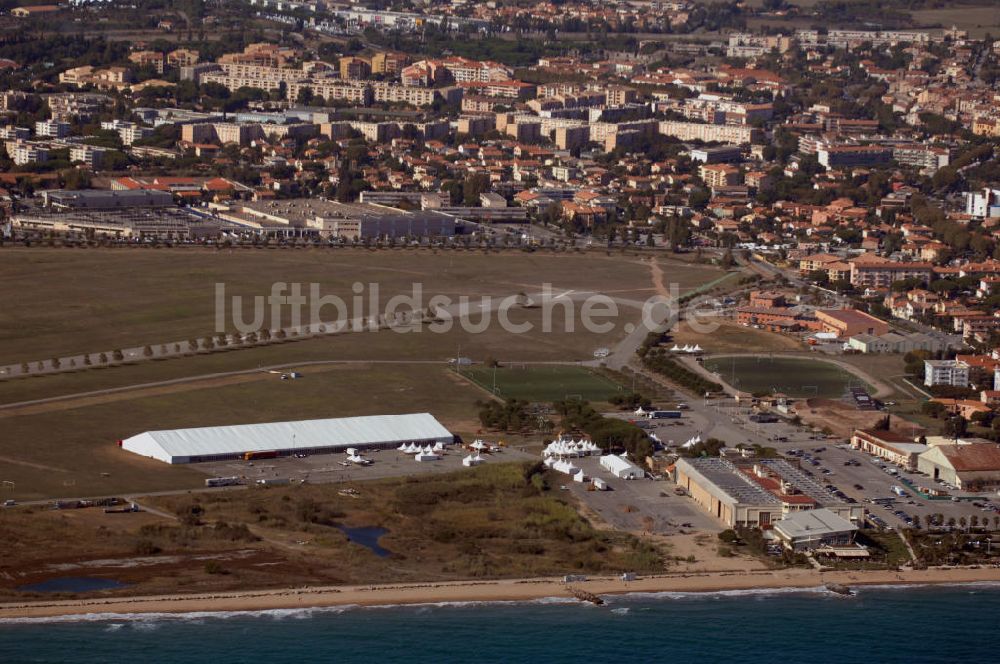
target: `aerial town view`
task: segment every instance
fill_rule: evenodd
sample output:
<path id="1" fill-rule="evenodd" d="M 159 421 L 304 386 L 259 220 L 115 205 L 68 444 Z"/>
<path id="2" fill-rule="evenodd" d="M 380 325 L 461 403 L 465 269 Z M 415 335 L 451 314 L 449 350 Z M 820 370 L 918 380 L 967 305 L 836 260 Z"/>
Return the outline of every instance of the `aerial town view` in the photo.
<path id="1" fill-rule="evenodd" d="M 0 0 L 0 662 L 250 662 L 736 661 L 989 661 L 1000 613 L 1000 2 L 978 0 Z"/>

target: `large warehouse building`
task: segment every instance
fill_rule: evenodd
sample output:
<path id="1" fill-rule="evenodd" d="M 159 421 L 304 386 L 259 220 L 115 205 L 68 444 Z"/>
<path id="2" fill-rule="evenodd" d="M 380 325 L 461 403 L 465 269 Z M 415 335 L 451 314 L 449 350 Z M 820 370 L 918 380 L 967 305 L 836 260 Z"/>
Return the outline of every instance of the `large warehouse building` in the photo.
<path id="1" fill-rule="evenodd" d="M 429 413 L 370 416 L 168 430 L 141 433 L 120 442 L 122 448 L 133 453 L 173 464 L 239 459 L 270 458 L 303 453 L 307 454 L 341 452 L 350 447 L 362 449 L 382 449 L 395 448 L 404 443 L 428 444 L 454 442 L 454 436 Z"/>

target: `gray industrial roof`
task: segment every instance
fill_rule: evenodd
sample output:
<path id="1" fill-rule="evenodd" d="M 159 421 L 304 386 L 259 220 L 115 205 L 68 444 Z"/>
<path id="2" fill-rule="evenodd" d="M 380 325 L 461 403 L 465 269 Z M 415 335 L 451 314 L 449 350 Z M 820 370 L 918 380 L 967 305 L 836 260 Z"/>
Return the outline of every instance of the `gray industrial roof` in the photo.
<path id="1" fill-rule="evenodd" d="M 722 492 L 731 498 L 735 503 L 750 505 L 776 505 L 781 503 L 775 496 L 747 478 L 730 462 L 720 458 L 684 458 L 677 462 L 685 464 Z"/>
<path id="2" fill-rule="evenodd" d="M 774 523 L 774 528 L 790 539 L 812 538 L 844 532 L 856 531 L 857 527 L 848 520 L 827 509 L 817 509 L 794 512 Z"/>
<path id="3" fill-rule="evenodd" d="M 454 436 L 429 413 L 369 416 L 180 429 L 145 432 L 122 441 L 123 449 L 169 463 L 183 463 L 194 457 L 206 457 L 239 454 L 252 451 L 291 451 L 296 449 L 331 448 L 436 440 L 451 441 Z"/>

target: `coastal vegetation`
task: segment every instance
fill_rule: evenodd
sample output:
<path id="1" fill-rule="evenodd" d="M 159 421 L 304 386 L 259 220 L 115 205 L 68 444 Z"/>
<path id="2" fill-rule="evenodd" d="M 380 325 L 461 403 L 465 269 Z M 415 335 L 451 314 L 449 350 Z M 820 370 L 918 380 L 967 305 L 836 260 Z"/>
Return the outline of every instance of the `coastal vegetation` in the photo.
<path id="1" fill-rule="evenodd" d="M 4 558 L 0 594 L 15 596 L 17 586 L 57 576 L 60 562 L 98 560 L 80 564 L 130 585 L 122 593 L 197 591 L 323 583 L 375 583 L 483 578 L 529 577 L 573 573 L 657 572 L 666 564 L 659 548 L 626 533 L 597 529 L 578 514 L 573 497 L 556 490 L 547 470 L 538 463 L 487 464 L 466 471 L 351 483 L 349 492 L 341 485 L 302 485 L 140 499 L 176 518 L 162 518 L 153 513 L 105 514 L 97 508 L 61 511 L 22 508 L 0 512 L 0 534 L 8 544 Z M 351 541 L 344 529 L 384 529 L 376 544 L 389 555 L 381 556 L 371 546 Z"/>

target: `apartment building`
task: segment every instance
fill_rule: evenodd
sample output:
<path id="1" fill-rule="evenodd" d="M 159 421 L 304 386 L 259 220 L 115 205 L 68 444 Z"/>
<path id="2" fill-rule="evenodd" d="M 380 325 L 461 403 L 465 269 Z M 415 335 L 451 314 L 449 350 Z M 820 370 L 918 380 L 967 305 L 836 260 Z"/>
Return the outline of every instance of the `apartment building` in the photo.
<path id="1" fill-rule="evenodd" d="M 537 89 L 535 85 L 519 81 L 506 80 L 504 81 L 478 82 L 466 82 L 461 84 L 462 89 L 469 91 L 471 93 L 494 97 L 499 97 L 511 99 L 527 99 L 535 96 Z"/>
<path id="2" fill-rule="evenodd" d="M 859 166 L 872 166 L 891 163 L 893 156 L 892 148 L 872 145 L 824 145 L 819 146 L 816 153 L 819 163 L 828 168 L 835 168 Z"/>
<path id="3" fill-rule="evenodd" d="M 340 59 L 339 66 L 340 78 L 344 80 L 359 79 L 365 79 L 369 78 L 372 72 L 371 62 L 367 59 L 356 56 L 348 56 Z"/>
<path id="4" fill-rule="evenodd" d="M 877 257 L 870 257 L 860 257 L 850 261 L 851 270 L 850 275 L 850 282 L 857 287 L 890 288 L 893 282 L 913 278 L 918 279 L 926 283 L 933 279 L 933 264 L 922 262 L 897 262 Z"/>
<path id="5" fill-rule="evenodd" d="M 487 132 L 495 126 L 492 118 L 483 116 L 463 116 L 458 118 L 457 124 L 456 133 L 472 136 L 479 136 Z"/>
<path id="6" fill-rule="evenodd" d="M 154 131 L 152 128 L 144 127 L 131 123 L 126 123 L 130 126 L 125 126 L 121 127 L 117 130 L 123 145 L 130 146 L 137 141 L 148 138 L 153 135 Z"/>
<path id="7" fill-rule="evenodd" d="M 699 175 L 710 188 L 716 189 L 722 187 L 734 186 L 742 183 L 742 173 L 739 168 L 726 164 L 702 164 L 699 168 Z"/>
<path id="8" fill-rule="evenodd" d="M 77 162 L 82 163 L 92 168 L 99 168 L 103 161 L 104 157 L 108 150 L 107 149 L 88 145 L 75 145 L 70 148 L 70 161 L 75 163 Z"/>
<path id="9" fill-rule="evenodd" d="M 987 187 L 980 191 L 974 192 L 968 192 L 964 193 L 966 205 L 965 213 L 969 215 L 980 219 L 1000 217 L 1000 188 L 993 188 Z"/>
<path id="10" fill-rule="evenodd" d="M 69 135 L 71 128 L 69 123 L 53 120 L 39 121 L 35 123 L 35 134 L 40 137 L 59 138 L 63 138 Z"/>
<path id="11" fill-rule="evenodd" d="M 1000 117 L 977 117 L 972 124 L 972 132 L 978 135 L 990 137 L 1000 137 Z"/>
<path id="12" fill-rule="evenodd" d="M 141 68 L 147 67 L 162 75 L 165 69 L 166 59 L 164 53 L 153 51 L 144 50 L 131 53 L 128 57 L 129 61 Z"/>
<path id="13" fill-rule="evenodd" d="M 215 143 L 220 144 L 235 143 L 239 145 L 248 145 L 251 140 L 263 136 L 260 125 L 256 124 L 232 123 L 219 122 L 215 123 L 196 123 L 181 125 L 181 140 L 188 143 L 195 144 Z"/>
<path id="14" fill-rule="evenodd" d="M 247 46 L 242 53 L 228 53 L 218 58 L 218 64 L 244 64 L 277 68 L 281 68 L 298 58 L 298 54 L 294 49 L 267 43 L 255 43 Z"/>
<path id="15" fill-rule="evenodd" d="M 752 143 L 763 141 L 763 133 L 760 129 L 746 126 L 734 126 L 696 123 L 671 120 L 659 122 L 659 133 L 677 138 L 683 141 L 701 140 L 707 142 L 719 142 L 735 144 Z"/>
<path id="16" fill-rule="evenodd" d="M 422 60 L 406 67 L 401 72 L 401 77 L 404 85 L 431 85 L 449 78 L 458 83 L 470 83 L 474 82 L 483 83 L 510 80 L 513 75 L 513 69 L 504 65 L 490 61 L 477 61 L 455 56 L 434 60 Z"/>
<path id="17" fill-rule="evenodd" d="M 342 82 L 335 79 L 303 79 L 286 83 L 288 100 L 296 100 L 304 88 L 311 90 L 314 96 L 321 97 L 326 100 L 346 101 L 353 104 L 364 106 L 370 105 L 375 98 L 372 86 L 360 82 L 354 83 Z"/>
<path id="18" fill-rule="evenodd" d="M 0 139 L 7 141 L 13 141 L 18 140 L 22 141 L 27 140 L 31 137 L 31 129 L 24 127 L 8 126 L 10 127 L 0 127 Z"/>
<path id="19" fill-rule="evenodd" d="M 621 86 L 609 86 L 605 92 L 605 104 L 608 106 L 623 106 L 634 103 L 639 102 L 639 94 L 637 90 L 632 88 Z"/>
<path id="20" fill-rule="evenodd" d="M 916 144 L 894 145 L 892 149 L 893 159 L 901 164 L 913 166 L 931 173 L 936 172 L 938 169 L 949 165 L 951 156 L 950 149 Z"/>
<path id="21" fill-rule="evenodd" d="M 374 82 L 370 84 L 375 102 L 392 103 L 402 102 L 415 106 L 431 106 L 440 95 L 440 90 L 414 86 L 406 86 L 385 82 Z"/>
<path id="22" fill-rule="evenodd" d="M 757 57 L 775 51 L 779 53 L 784 53 L 789 50 L 794 42 L 792 37 L 781 35 L 757 35 L 749 33 L 734 33 L 729 36 L 727 51 L 727 57 L 744 58 Z"/>
<path id="23" fill-rule="evenodd" d="M 956 360 L 925 360 L 924 364 L 925 368 L 924 385 L 930 387 L 941 385 L 959 387 L 969 387 L 969 366 L 963 362 Z"/>
<path id="24" fill-rule="evenodd" d="M 400 73 L 409 61 L 409 56 L 405 53 L 389 51 L 375 53 L 371 59 L 371 71 L 375 74 L 383 74 L 394 75 Z"/>
<path id="25" fill-rule="evenodd" d="M 70 121 L 74 119 L 86 121 L 99 113 L 114 102 L 109 95 L 92 93 L 71 92 L 53 94 L 45 96 L 45 100 L 51 112 L 51 120 Z"/>
<path id="26" fill-rule="evenodd" d="M 181 48 L 172 51 L 166 54 L 166 62 L 168 67 L 179 69 L 183 67 L 193 66 L 199 62 L 200 56 L 199 52 L 194 50 Z"/>
<path id="27" fill-rule="evenodd" d="M 14 164 L 21 166 L 31 163 L 40 163 L 48 161 L 49 157 L 49 151 L 46 147 L 32 143 L 20 141 L 10 141 L 6 143 L 6 151 Z"/>
<path id="28" fill-rule="evenodd" d="M 448 71 L 457 83 L 472 82 L 486 82 L 510 80 L 513 75 L 513 69 L 505 65 L 491 61 L 478 61 L 460 57 L 449 57 L 441 60 L 441 66 Z"/>
<path id="29" fill-rule="evenodd" d="M 558 148 L 562 149 L 571 150 L 585 145 L 590 139 L 590 127 L 586 125 L 578 126 L 563 126 L 555 128 L 555 143 Z"/>

